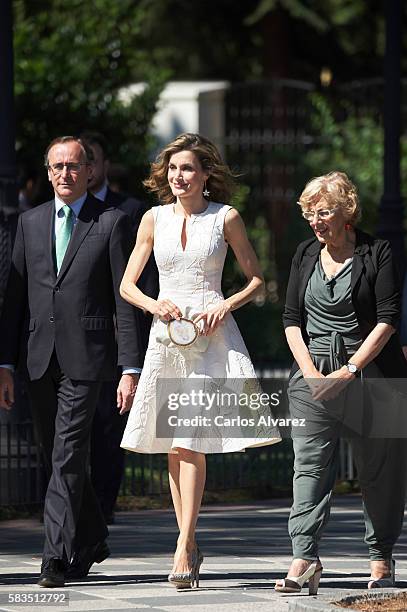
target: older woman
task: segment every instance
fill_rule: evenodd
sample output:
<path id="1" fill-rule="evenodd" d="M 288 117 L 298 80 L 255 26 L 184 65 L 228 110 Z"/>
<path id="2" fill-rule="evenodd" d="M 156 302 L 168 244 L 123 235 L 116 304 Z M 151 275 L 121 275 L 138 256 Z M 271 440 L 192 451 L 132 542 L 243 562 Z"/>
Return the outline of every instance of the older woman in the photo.
<path id="1" fill-rule="evenodd" d="M 298 201 L 303 215 L 316 236 L 300 244 L 293 259 L 287 292 L 284 321 L 287 340 L 295 360 L 289 386 L 290 416 L 305 418 L 307 426 L 303 435 L 293 435 L 295 459 L 293 489 L 294 500 L 289 519 L 289 530 L 293 548 L 293 559 L 286 578 L 276 582 L 275 590 L 282 592 L 298 592 L 308 580 L 310 594 L 316 594 L 322 569 L 318 554 L 318 544 L 329 516 L 331 495 L 336 476 L 341 422 L 351 413 L 361 424 L 368 407 L 356 401 L 351 402 L 349 383 L 357 377 L 403 378 L 407 376 L 407 367 L 396 332 L 400 309 L 399 296 L 389 244 L 357 230 L 355 226 L 360 217 L 360 205 L 355 187 L 344 173 L 333 172 L 310 180 Z M 368 438 L 357 435 L 351 439 L 362 493 L 366 528 L 365 541 L 368 546 L 371 570 L 368 588 L 394 586 L 393 547 L 401 531 L 404 512 L 406 476 L 406 444 L 402 439 Z"/>

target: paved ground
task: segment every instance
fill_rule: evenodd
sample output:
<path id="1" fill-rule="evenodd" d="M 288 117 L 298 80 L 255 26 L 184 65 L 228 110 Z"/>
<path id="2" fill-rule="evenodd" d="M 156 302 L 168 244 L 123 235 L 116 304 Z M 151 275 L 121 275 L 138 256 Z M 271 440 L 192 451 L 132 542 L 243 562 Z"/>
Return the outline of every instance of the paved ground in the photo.
<path id="1" fill-rule="evenodd" d="M 41 589 L 35 585 L 38 576 L 42 543 L 42 525 L 33 520 L 0 522 L 0 540 L 2 544 L 0 559 L 0 610 L 70 611 L 91 610 L 109 611 L 136 610 L 201 612 L 234 611 L 286 611 L 298 608 L 299 602 L 308 605 L 315 599 L 303 594 L 296 596 L 282 596 L 275 593 L 273 587 L 275 579 L 284 576 L 290 560 L 290 548 L 286 525 L 290 500 L 272 500 L 244 506 L 208 506 L 203 509 L 199 523 L 199 544 L 205 556 L 199 589 L 180 593 L 168 584 L 166 578 L 169 571 L 176 534 L 175 519 L 170 511 L 160 510 L 118 513 L 115 525 L 111 526 L 109 541 L 113 555 L 100 565 L 94 565 L 88 579 L 72 583 L 60 591 Z M 317 601 L 330 600 L 344 594 L 362 593 L 366 586 L 368 573 L 363 536 L 362 516 L 359 496 L 345 496 L 335 498 L 330 524 L 321 547 L 321 558 L 325 568 Z M 24 606 L 8 603 L 11 596 L 34 598 L 57 593 L 69 595 L 69 607 L 29 603 Z M 395 552 L 399 588 L 407 587 L 407 538 L 404 534 Z"/>

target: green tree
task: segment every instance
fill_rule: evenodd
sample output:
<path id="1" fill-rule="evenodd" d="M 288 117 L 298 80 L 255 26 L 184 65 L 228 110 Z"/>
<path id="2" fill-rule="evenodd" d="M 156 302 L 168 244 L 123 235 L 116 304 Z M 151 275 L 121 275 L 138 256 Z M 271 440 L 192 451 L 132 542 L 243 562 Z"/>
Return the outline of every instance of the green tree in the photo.
<path id="1" fill-rule="evenodd" d="M 304 161 L 310 176 L 320 175 L 335 170 L 345 171 L 357 186 L 362 207 L 362 218 L 361 225 L 365 230 L 374 234 L 377 228 L 378 214 L 378 208 L 383 191 L 383 128 L 374 111 L 365 111 L 361 116 L 345 102 L 341 103 L 346 115 L 341 120 L 337 118 L 338 112 L 337 103 L 334 108 L 331 102 L 325 97 L 320 94 L 312 94 L 311 99 L 314 110 L 312 117 L 313 127 L 315 138 L 314 144 L 307 153 Z M 402 192 L 407 196 L 407 139 L 404 135 L 401 140 L 402 180 Z"/>
<path id="2" fill-rule="evenodd" d="M 17 121 L 17 145 L 19 156 L 38 166 L 41 162 L 41 155 L 50 139 L 61 134 L 76 134 L 85 129 L 97 129 L 104 133 L 110 146 L 112 159 L 125 164 L 131 171 L 133 190 L 140 190 L 140 179 L 145 173 L 151 142 L 148 129 L 156 109 L 157 98 L 169 72 L 155 65 L 146 48 L 141 44 L 144 34 L 144 24 L 149 16 L 147 2 L 98 0 L 88 3 L 76 0 L 67 3 L 60 0 L 37 1 L 17 0 L 14 4 L 15 32 L 14 38 L 15 60 L 15 86 Z M 146 82 L 146 88 L 127 105 L 121 103 L 119 97 L 120 88 L 140 80 Z"/>

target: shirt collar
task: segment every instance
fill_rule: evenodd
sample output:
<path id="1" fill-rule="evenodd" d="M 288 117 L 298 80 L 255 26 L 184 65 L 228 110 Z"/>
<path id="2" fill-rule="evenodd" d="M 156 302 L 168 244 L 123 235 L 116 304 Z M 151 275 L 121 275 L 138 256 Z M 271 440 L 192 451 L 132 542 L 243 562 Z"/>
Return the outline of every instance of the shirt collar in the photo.
<path id="1" fill-rule="evenodd" d="M 85 192 L 82 196 L 69 205 L 77 218 L 87 197 L 87 192 Z M 65 204 L 55 193 L 55 206 L 56 214 L 58 214 Z"/>
<path id="2" fill-rule="evenodd" d="M 106 198 L 108 186 L 106 181 L 100 190 L 93 194 L 96 198 L 104 202 Z"/>

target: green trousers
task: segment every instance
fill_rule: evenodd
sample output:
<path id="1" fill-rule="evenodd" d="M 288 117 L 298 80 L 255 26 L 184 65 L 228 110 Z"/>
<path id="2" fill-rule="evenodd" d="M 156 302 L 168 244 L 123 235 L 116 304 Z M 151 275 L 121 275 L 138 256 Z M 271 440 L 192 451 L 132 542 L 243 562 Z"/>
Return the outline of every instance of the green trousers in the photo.
<path id="1" fill-rule="evenodd" d="M 348 397 L 345 392 L 339 401 L 319 402 L 313 399 L 308 385 L 299 372 L 290 382 L 289 391 L 290 417 L 306 419 L 306 426 L 303 432 L 293 433 L 294 459 L 293 504 L 289 519 L 289 533 L 292 540 L 294 558 L 313 560 L 318 556 L 318 544 L 330 515 L 330 501 L 337 473 L 340 438 L 343 434 L 343 421 L 351 424 L 352 435 L 350 439 L 362 494 L 365 523 L 365 539 L 371 561 L 391 558 L 393 547 L 401 532 L 404 514 L 407 472 L 407 439 L 366 438 L 358 430 L 359 424 L 362 429 L 363 413 L 357 397 Z M 350 409 L 352 415 L 347 419 L 345 411 Z"/>

